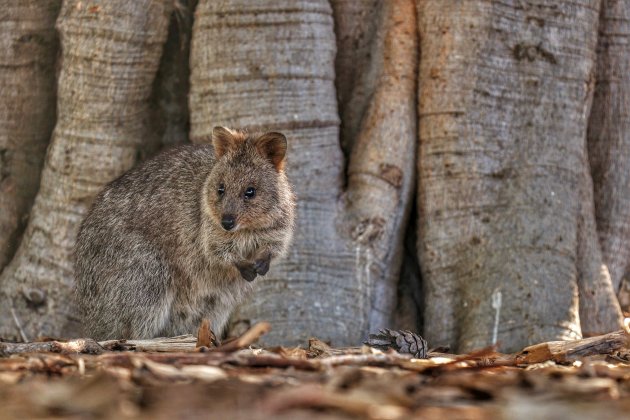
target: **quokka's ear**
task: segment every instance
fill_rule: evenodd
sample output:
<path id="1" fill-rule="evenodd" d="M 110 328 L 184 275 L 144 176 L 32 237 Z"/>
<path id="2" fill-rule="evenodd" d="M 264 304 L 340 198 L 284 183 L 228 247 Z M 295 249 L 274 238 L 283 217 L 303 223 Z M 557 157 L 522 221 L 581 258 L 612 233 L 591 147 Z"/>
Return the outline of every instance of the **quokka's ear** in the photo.
<path id="1" fill-rule="evenodd" d="M 236 132 L 225 127 L 219 126 L 213 127 L 212 136 L 212 142 L 216 158 L 219 158 L 226 154 L 228 151 L 233 150 L 237 147 L 237 134 Z"/>
<path id="2" fill-rule="evenodd" d="M 255 139 L 253 143 L 260 154 L 271 161 L 278 173 L 284 169 L 287 146 L 287 139 L 282 133 L 274 132 L 269 132 Z"/>

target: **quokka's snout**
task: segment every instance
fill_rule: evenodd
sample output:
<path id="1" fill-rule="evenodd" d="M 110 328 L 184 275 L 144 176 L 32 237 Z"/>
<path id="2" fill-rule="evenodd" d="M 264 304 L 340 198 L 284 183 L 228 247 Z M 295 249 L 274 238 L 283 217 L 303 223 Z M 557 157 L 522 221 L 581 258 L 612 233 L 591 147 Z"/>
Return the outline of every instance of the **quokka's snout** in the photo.
<path id="1" fill-rule="evenodd" d="M 222 216 L 221 220 L 221 224 L 223 228 L 227 231 L 229 231 L 233 229 L 235 225 L 235 216 L 230 214 L 227 214 Z"/>

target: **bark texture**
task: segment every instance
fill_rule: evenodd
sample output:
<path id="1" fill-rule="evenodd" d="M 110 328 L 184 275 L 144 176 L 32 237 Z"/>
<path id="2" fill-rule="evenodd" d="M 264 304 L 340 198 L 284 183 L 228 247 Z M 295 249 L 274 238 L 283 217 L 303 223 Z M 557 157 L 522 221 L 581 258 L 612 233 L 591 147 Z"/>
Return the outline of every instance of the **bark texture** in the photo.
<path id="1" fill-rule="evenodd" d="M 370 95 L 374 90 L 377 75 L 374 72 L 379 69 L 370 64 L 375 52 L 378 57 L 378 51 L 372 51 L 377 41 L 377 26 L 382 18 L 383 2 L 378 0 L 330 0 L 333 11 L 337 49 L 335 64 L 335 84 L 341 121 L 340 131 L 340 140 L 344 152 L 349 155 L 360 128 L 362 119 L 370 102 Z"/>
<path id="2" fill-rule="evenodd" d="M 422 294 L 422 280 L 420 274 L 420 267 L 418 262 L 417 241 L 417 227 L 416 229 L 417 214 L 416 207 L 412 204 L 412 208 L 409 218 L 410 223 L 407 225 L 403 247 L 403 259 L 398 287 L 397 300 L 394 316 L 393 328 L 399 330 L 404 330 L 415 331 L 420 335 L 424 335 L 423 328 L 424 327 L 423 316 L 424 300 Z"/>
<path id="3" fill-rule="evenodd" d="M 520 2 L 419 0 L 421 44 L 419 124 L 420 139 L 418 201 L 419 215 L 418 250 L 425 290 L 425 336 L 433 345 L 450 344 L 462 352 L 491 344 L 495 337 L 503 350 L 513 350 L 537 341 L 578 338 L 581 334 L 578 314 L 577 261 L 581 189 L 585 171 L 586 122 L 591 101 L 599 9 L 598 0 Z"/>
<path id="4" fill-rule="evenodd" d="M 583 336 L 592 336 L 612 331 L 622 326 L 623 316 L 619 302 L 613 288 L 608 268 L 604 263 L 596 229 L 593 198 L 593 185 L 586 156 L 586 149 L 584 155 L 584 180 L 581 186 L 580 213 L 578 223 L 578 249 L 577 254 L 579 305 L 579 311 L 581 328 Z"/>
<path id="5" fill-rule="evenodd" d="M 83 2 L 76 0 L 64 1 L 57 25 L 61 39 L 63 55 L 58 85 L 57 122 L 42 174 L 42 181 L 23 240 L 14 258 L 0 277 L 0 336 L 7 338 L 32 338 L 39 335 L 75 335 L 78 329 L 71 298 L 71 288 L 73 281 L 72 250 L 79 225 L 93 197 L 107 183 L 132 166 L 135 160 L 137 147 L 145 137 L 148 112 L 148 100 L 166 36 L 172 2 L 168 0 L 144 0 L 132 2 L 121 0 Z"/>
<path id="6" fill-rule="evenodd" d="M 268 343 L 298 343 L 315 334 L 339 344 L 357 343 L 368 331 L 371 307 L 379 307 L 379 312 L 392 305 L 375 301 L 374 285 L 389 284 L 394 253 L 383 251 L 400 229 L 412 178 L 413 156 L 406 155 L 400 160 L 400 145 L 414 143 L 414 78 L 415 26 L 412 2 L 396 2 L 387 7 L 389 15 L 403 20 L 400 28 L 384 18 L 382 44 L 394 47 L 393 58 L 382 55 L 375 64 L 381 73 L 375 95 L 384 97 L 365 106 L 366 116 L 356 140 L 362 147 L 352 151 L 347 194 L 343 194 L 345 184 L 344 161 L 339 142 L 339 122 L 334 84 L 335 43 L 331 7 L 324 1 L 262 1 L 257 3 L 234 1 L 201 1 L 197 8 L 191 55 L 191 137 L 194 142 L 208 141 L 213 126 L 218 124 L 283 131 L 289 139 L 288 174 L 299 200 L 297 227 L 292 250 L 286 259 L 276 264 L 258 285 L 255 298 L 239 312 L 238 319 L 247 323 L 262 319 L 270 321 L 275 329 L 265 338 Z M 394 213 L 371 202 L 380 192 L 399 205 Z M 392 149 L 381 155 L 376 154 L 376 143 Z M 380 126 L 378 120 L 390 112 L 388 124 Z M 391 93 L 398 95 L 391 103 L 386 96 Z M 394 118 L 403 120 L 391 127 Z M 372 185 L 365 185 L 365 179 L 373 180 Z"/>
<path id="7" fill-rule="evenodd" d="M 395 2 L 332 0 L 337 42 L 336 71 L 336 86 L 341 124 L 340 142 L 345 153 L 353 157 L 351 172 L 358 181 L 349 190 L 369 191 L 370 196 L 363 195 L 364 200 L 374 199 L 379 212 L 383 214 L 402 215 L 400 229 L 407 227 L 409 195 L 414 192 L 411 183 L 401 190 L 401 196 L 389 193 L 381 184 L 365 190 L 358 185 L 371 183 L 369 174 L 378 177 L 381 170 L 366 162 L 374 162 L 377 146 L 385 154 L 380 161 L 389 161 L 389 171 L 416 175 L 408 154 L 415 155 L 416 135 L 405 130 L 415 131 L 416 117 L 404 114 L 415 109 L 416 101 L 413 93 L 416 76 L 409 71 L 417 72 L 417 31 L 409 27 L 410 17 L 400 18 L 403 13 L 415 13 L 412 3 L 386 4 Z M 375 283 L 374 298 L 376 306 L 372 308 L 370 331 L 385 327 L 403 328 L 418 331 L 419 278 L 416 258 L 405 260 L 407 254 L 401 247 L 403 232 L 396 232 L 379 242 L 383 247 L 378 251 L 385 262 L 394 266 L 386 268 L 390 276 L 387 280 Z M 363 169 L 357 169 L 356 162 L 362 162 L 368 172 L 357 175 Z M 408 167 L 399 167 L 390 162 L 406 162 Z M 374 143 L 369 152 L 366 148 L 366 142 Z M 369 223 L 370 216 L 365 215 L 363 224 Z M 365 200 L 360 206 L 369 206 Z M 402 204 L 402 213 L 396 208 Z"/>
<path id="8" fill-rule="evenodd" d="M 376 10 L 376 31 L 369 61 L 363 71 L 371 73 L 373 80 L 349 98 L 348 106 L 352 108 L 365 109 L 355 136 L 350 138 L 352 146 L 347 174 L 346 215 L 346 225 L 353 227 L 351 237 L 358 253 L 365 253 L 365 265 L 374 279 L 369 324 L 370 331 L 391 326 L 395 309 L 403 252 L 403 242 L 410 209 L 414 186 L 417 120 L 416 99 L 417 52 L 418 48 L 415 3 L 411 0 L 401 0 L 394 2 L 381 2 Z"/>
<path id="9" fill-rule="evenodd" d="M 188 142 L 188 134 L 190 125 L 188 108 L 190 43 L 192 34 L 193 15 L 197 0 L 178 0 L 170 21 L 168 34 L 155 82 L 154 91 L 150 103 L 155 106 L 155 127 L 158 137 L 158 146 L 168 146 Z"/>
<path id="10" fill-rule="evenodd" d="M 28 1 L 0 1 L 0 209 L 0 273 L 15 252 L 19 238 L 22 233 L 39 184 L 40 174 L 45 152 L 55 122 L 55 61 L 58 49 L 58 41 L 54 26 L 61 4 L 61 0 L 32 0 Z"/>
<path id="11" fill-rule="evenodd" d="M 597 57 L 597 68 L 594 99 L 589 122 L 588 139 L 588 150 L 594 185 L 594 197 L 597 229 L 605 263 L 609 270 L 614 291 L 618 292 L 630 261 L 630 67 L 630 5 L 627 1 L 611 0 L 602 0 Z"/>

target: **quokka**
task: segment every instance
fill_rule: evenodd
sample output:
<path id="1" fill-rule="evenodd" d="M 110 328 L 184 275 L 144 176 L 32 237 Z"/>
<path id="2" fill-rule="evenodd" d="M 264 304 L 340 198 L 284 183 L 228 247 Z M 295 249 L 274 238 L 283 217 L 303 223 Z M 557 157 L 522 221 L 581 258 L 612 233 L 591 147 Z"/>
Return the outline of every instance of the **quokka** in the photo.
<path id="1" fill-rule="evenodd" d="M 284 254 L 290 243 L 294 224 L 295 198 L 285 172 L 287 141 L 283 134 L 272 132 L 260 135 L 215 126 L 212 135 L 212 145 L 188 145 L 172 148 L 142 163 L 106 186 L 98 196 L 80 228 L 75 249 L 76 298 L 87 333 L 97 339 L 171 336 L 195 332 L 202 319 L 210 319 L 214 332 L 221 334 L 232 311 L 252 290 L 252 282 L 258 275 L 266 275 L 271 260 Z"/>

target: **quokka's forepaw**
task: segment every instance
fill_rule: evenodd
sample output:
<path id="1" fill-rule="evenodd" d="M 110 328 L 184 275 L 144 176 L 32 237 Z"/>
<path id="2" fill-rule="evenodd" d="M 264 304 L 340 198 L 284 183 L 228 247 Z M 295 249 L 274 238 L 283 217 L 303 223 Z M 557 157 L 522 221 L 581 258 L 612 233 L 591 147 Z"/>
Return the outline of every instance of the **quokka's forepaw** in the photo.
<path id="1" fill-rule="evenodd" d="M 249 282 L 251 282 L 256 279 L 257 274 L 257 270 L 255 265 L 251 263 L 247 262 L 243 262 L 243 263 L 236 264 L 236 266 L 240 273 L 243 279 Z"/>
<path id="2" fill-rule="evenodd" d="M 258 275 L 264 276 L 268 271 L 270 266 L 271 254 L 267 252 L 253 262 L 247 261 L 243 261 L 235 265 L 244 279 L 249 282 L 253 281 L 256 277 Z"/>
<path id="3" fill-rule="evenodd" d="M 270 265 L 270 259 L 271 259 L 269 254 L 266 255 L 266 256 L 260 259 L 256 260 L 254 264 L 255 270 L 257 274 L 263 276 L 268 272 Z"/>

